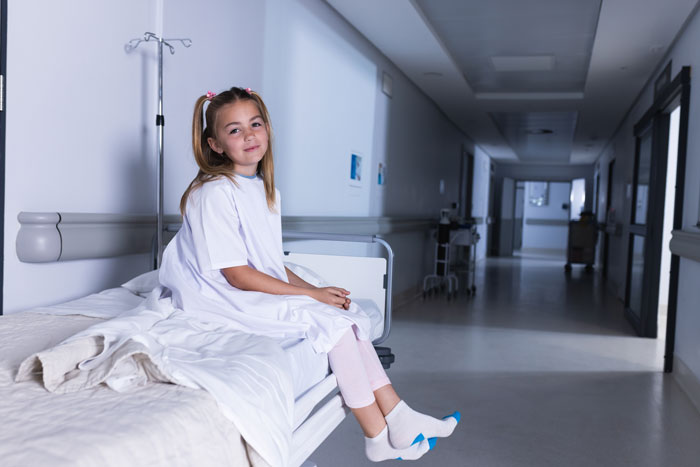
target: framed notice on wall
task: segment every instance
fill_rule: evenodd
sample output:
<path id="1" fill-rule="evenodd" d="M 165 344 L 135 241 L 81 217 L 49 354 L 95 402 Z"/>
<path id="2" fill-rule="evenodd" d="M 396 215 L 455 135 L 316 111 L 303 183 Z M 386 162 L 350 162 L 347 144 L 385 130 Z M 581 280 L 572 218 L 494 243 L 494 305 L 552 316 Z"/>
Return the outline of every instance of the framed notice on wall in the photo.
<path id="1" fill-rule="evenodd" d="M 363 158 L 361 154 L 357 152 L 352 152 L 350 160 L 350 186 L 362 186 L 362 179 L 363 175 L 362 170 L 362 162 Z"/>

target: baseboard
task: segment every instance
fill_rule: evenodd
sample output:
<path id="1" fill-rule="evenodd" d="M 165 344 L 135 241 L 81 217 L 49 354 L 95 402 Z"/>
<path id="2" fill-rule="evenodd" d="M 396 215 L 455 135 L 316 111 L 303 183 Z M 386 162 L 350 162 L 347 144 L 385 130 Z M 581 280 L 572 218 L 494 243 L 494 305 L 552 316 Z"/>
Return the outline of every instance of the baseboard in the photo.
<path id="1" fill-rule="evenodd" d="M 673 373 L 675 380 L 692 401 L 698 411 L 700 412 L 700 380 L 677 355 L 674 355 L 674 360 Z"/>

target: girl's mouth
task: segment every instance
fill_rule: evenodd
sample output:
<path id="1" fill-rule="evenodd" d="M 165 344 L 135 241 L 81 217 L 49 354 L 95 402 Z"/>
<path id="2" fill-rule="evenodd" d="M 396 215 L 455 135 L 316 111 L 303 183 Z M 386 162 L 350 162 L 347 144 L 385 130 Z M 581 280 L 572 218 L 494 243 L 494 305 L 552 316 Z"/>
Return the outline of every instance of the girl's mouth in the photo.
<path id="1" fill-rule="evenodd" d="M 255 150 L 259 148 L 259 145 L 255 145 L 257 146 L 253 146 L 249 148 L 244 149 L 245 152 L 250 152 Z"/>

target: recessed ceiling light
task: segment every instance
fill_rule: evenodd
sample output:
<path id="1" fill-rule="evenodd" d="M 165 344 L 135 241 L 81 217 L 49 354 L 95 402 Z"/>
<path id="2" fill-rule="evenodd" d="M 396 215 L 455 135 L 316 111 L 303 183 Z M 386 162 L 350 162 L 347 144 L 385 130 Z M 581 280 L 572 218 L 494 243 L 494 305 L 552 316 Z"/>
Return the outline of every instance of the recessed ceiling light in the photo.
<path id="1" fill-rule="evenodd" d="M 536 56 L 492 56 L 490 59 L 495 70 L 499 72 L 511 72 L 534 71 L 548 71 L 553 70 L 554 66 L 555 58 L 553 55 L 540 55 Z"/>
<path id="2" fill-rule="evenodd" d="M 552 134 L 554 130 L 541 128 L 539 129 L 531 129 L 526 131 L 527 134 L 534 135 L 539 135 Z"/>
<path id="3" fill-rule="evenodd" d="M 429 77 L 442 77 L 443 75 L 442 73 L 438 72 L 431 71 L 429 72 L 423 72 L 424 76 Z"/>

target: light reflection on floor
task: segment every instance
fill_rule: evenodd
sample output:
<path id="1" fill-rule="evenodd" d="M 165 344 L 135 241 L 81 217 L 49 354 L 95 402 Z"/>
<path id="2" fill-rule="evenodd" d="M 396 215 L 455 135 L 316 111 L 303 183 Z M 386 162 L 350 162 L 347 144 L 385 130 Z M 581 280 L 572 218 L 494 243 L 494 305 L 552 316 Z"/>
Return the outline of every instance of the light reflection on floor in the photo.
<path id="1" fill-rule="evenodd" d="M 400 395 L 416 408 L 439 416 L 459 408 L 465 418 L 452 438 L 438 441 L 437 449 L 412 465 L 430 466 L 697 466 L 700 455 L 700 415 L 671 377 L 662 373 L 663 341 L 636 337 L 623 315 L 623 303 L 607 293 L 599 275 L 575 266 L 570 274 L 564 273 L 564 258 L 550 254 L 531 253 L 511 258 L 490 258 L 478 267 L 476 297 L 461 295 L 451 303 L 440 297 L 415 302 L 396 310 L 392 334 L 387 342 L 398 358 L 389 373 Z M 321 466 L 349 466 L 374 465 L 364 458 L 361 430 L 350 416 L 311 458 Z"/>

